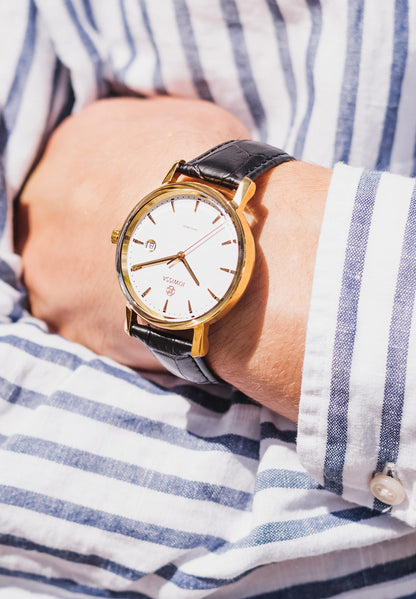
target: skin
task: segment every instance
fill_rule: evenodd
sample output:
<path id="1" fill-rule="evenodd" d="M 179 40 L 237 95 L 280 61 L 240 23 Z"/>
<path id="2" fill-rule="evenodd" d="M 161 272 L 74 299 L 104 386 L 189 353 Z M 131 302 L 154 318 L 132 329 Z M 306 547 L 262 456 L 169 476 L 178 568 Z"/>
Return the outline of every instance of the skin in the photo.
<path id="1" fill-rule="evenodd" d="M 167 98 L 144 100 L 120 98 L 100 101 L 65 121 L 52 136 L 42 158 L 22 192 L 15 220 L 16 249 L 22 256 L 25 283 L 28 289 L 32 313 L 47 323 L 50 330 L 140 371 L 162 371 L 162 367 L 139 342 L 128 337 L 123 330 L 125 300 L 118 283 L 114 267 L 115 247 L 110 242 L 111 229 L 121 226 L 126 216 L 139 199 L 158 186 L 171 164 L 181 158 L 190 159 L 225 140 L 251 137 L 244 126 L 232 116 L 213 104 L 199 101 Z M 302 162 L 290 162 L 273 169 L 256 180 L 257 192 L 248 204 L 249 216 L 256 244 L 256 262 L 252 278 L 242 299 L 226 316 L 210 327 L 208 362 L 217 374 L 262 404 L 293 420 L 297 420 L 306 329 L 316 251 L 331 171 Z"/>

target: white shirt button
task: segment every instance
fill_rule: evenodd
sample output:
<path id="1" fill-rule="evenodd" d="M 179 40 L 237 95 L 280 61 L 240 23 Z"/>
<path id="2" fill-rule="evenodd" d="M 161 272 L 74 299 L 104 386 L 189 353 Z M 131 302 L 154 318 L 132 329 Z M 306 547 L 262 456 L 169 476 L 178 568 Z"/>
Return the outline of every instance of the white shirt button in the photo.
<path id="1" fill-rule="evenodd" d="M 370 490 L 375 497 L 385 504 L 393 506 L 401 504 L 406 499 L 406 493 L 401 483 L 396 479 L 380 473 L 373 477 L 370 483 Z"/>

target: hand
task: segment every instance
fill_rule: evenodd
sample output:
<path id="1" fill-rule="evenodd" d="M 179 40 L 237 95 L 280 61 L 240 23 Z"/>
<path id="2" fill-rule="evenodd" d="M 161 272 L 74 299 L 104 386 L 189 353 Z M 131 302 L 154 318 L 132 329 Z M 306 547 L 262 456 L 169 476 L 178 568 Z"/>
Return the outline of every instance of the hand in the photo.
<path id="1" fill-rule="evenodd" d="M 110 243 L 111 230 L 122 225 L 127 215 L 139 199 L 161 184 L 163 177 L 176 160 L 196 156 L 212 146 L 232 138 L 247 138 L 250 134 L 237 119 L 212 103 L 171 98 L 141 99 L 119 98 L 99 101 L 64 122 L 51 137 L 41 161 L 29 179 L 22 193 L 17 213 L 15 238 L 17 249 L 22 255 L 25 282 L 28 289 L 33 314 L 46 322 L 50 330 L 134 368 L 142 370 L 164 370 L 142 344 L 124 333 L 125 299 L 118 284 L 115 267 L 115 246 Z M 197 279 L 188 262 L 182 261 L 196 284 Z"/>

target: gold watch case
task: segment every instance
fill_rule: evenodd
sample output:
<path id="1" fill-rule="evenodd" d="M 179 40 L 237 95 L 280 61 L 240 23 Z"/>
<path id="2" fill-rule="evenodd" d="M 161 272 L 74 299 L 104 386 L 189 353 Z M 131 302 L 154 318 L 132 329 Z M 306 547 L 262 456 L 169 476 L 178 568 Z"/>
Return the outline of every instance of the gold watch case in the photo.
<path id="1" fill-rule="evenodd" d="M 179 175 L 176 170 L 180 162 L 176 162 L 169 170 L 161 186 L 144 197 L 131 211 L 121 229 L 114 229 L 111 238 L 112 243 L 117 244 L 116 259 L 116 268 L 120 286 L 127 300 L 125 329 L 129 334 L 132 323 L 137 323 L 137 315 L 152 326 L 166 330 L 193 330 L 192 356 L 204 356 L 208 351 L 208 332 L 209 326 L 224 316 L 239 300 L 243 294 L 251 277 L 255 259 L 255 246 L 252 233 L 244 213 L 245 206 L 255 191 L 255 183 L 246 176 L 235 191 L 216 185 L 204 183 L 196 180 L 177 181 Z M 213 308 L 201 316 L 183 321 L 172 320 L 154 312 L 140 300 L 131 283 L 127 266 L 127 253 L 129 242 L 137 224 L 152 207 L 167 198 L 184 194 L 204 197 L 215 204 L 219 204 L 230 217 L 236 229 L 239 252 L 239 261 L 237 271 L 226 294 Z"/>

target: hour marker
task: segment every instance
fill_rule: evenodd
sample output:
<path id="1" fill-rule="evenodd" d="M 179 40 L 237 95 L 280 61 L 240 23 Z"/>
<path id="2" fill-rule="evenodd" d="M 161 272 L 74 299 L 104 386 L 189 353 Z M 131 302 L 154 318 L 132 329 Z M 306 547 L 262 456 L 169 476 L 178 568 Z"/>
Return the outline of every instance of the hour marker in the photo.
<path id="1" fill-rule="evenodd" d="M 175 212 L 175 207 L 174 200 L 171 200 L 171 203 L 172 211 Z"/>
<path id="2" fill-rule="evenodd" d="M 208 287 L 208 291 L 211 295 L 216 301 L 220 301 L 220 297 L 219 299 Z"/>
<path id="3" fill-rule="evenodd" d="M 134 243 L 144 245 L 144 242 L 140 240 L 136 239 L 133 239 L 133 241 Z"/>
<path id="4" fill-rule="evenodd" d="M 222 242 L 222 245 L 227 245 L 233 243 L 234 243 L 234 244 L 238 242 L 234 239 L 232 240 L 228 240 L 224 242 Z"/>
<path id="5" fill-rule="evenodd" d="M 232 274 L 236 274 L 236 271 L 231 269 L 223 268 L 225 267 L 220 267 L 220 271 L 221 270 L 228 273 Z"/>
<path id="6" fill-rule="evenodd" d="M 218 215 L 212 222 L 212 224 L 215 224 L 221 217 L 221 215 Z"/>
<path id="7" fill-rule="evenodd" d="M 148 218 L 150 219 L 153 224 L 157 224 L 156 223 L 154 219 L 151 214 L 148 214 Z"/>
<path id="8" fill-rule="evenodd" d="M 195 206 L 194 208 L 194 212 L 196 212 L 198 208 L 200 201 L 201 200 L 196 200 Z"/>
<path id="9" fill-rule="evenodd" d="M 192 307 L 189 299 L 188 301 L 188 305 L 189 313 L 192 314 L 193 312 Z"/>
<path id="10" fill-rule="evenodd" d="M 164 314 L 166 312 L 168 304 L 168 299 L 167 299 L 164 305 L 163 310 Z"/>
<path id="11" fill-rule="evenodd" d="M 141 297 L 145 297 L 151 289 L 151 287 L 147 288 L 141 295 Z"/>

